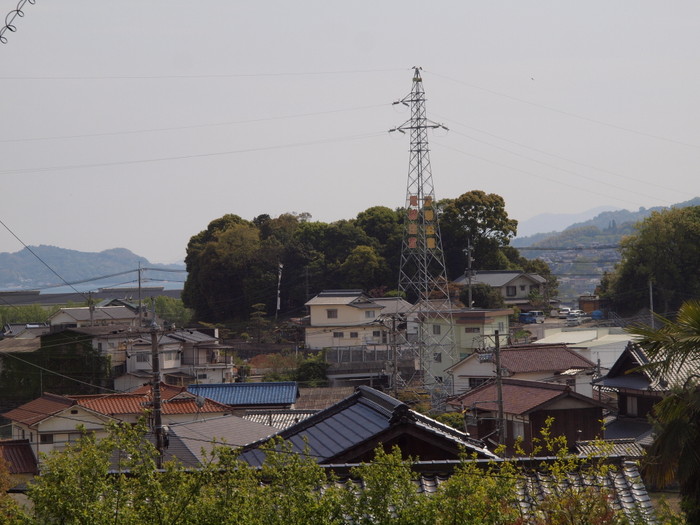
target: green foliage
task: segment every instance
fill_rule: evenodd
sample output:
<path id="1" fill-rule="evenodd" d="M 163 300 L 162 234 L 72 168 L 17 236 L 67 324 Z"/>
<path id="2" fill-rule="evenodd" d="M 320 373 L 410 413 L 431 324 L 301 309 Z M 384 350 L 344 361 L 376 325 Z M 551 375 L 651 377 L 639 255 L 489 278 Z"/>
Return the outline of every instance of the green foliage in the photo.
<path id="1" fill-rule="evenodd" d="M 304 387 L 320 387 L 328 385 L 327 372 L 329 365 L 326 361 L 322 353 L 309 356 L 299 362 L 294 379 Z"/>
<path id="2" fill-rule="evenodd" d="M 47 322 L 49 317 L 57 311 L 60 307 L 56 306 L 49 308 L 45 308 L 39 305 L 20 305 L 16 306 L 0 306 L 0 327 L 10 323 L 17 323 L 21 324 L 34 323 L 42 323 Z"/>
<path id="3" fill-rule="evenodd" d="M 177 327 L 184 327 L 188 326 L 192 319 L 194 313 L 192 309 L 185 307 L 183 301 L 179 299 L 166 296 L 158 296 L 154 298 L 145 298 L 144 303 L 147 309 L 152 309 L 155 301 L 155 310 L 158 316 L 166 322 Z"/>
<path id="4" fill-rule="evenodd" d="M 505 301 L 499 289 L 496 289 L 484 284 L 474 284 L 472 287 L 472 297 L 473 307 L 477 308 L 494 309 L 505 308 Z M 459 299 L 464 304 L 468 306 L 469 289 L 465 286 L 460 291 Z"/>
<path id="5" fill-rule="evenodd" d="M 440 222 L 448 277 L 453 278 L 462 274 L 467 265 L 466 249 L 470 239 L 472 248 L 473 268 L 482 270 L 507 268 L 508 261 L 501 252 L 501 248 L 508 245 L 511 239 L 515 237 L 517 230 L 517 221 L 508 218 L 504 199 L 496 194 L 487 194 L 479 189 L 464 193 L 456 199 L 445 199 L 439 203 L 441 211 Z"/>
<path id="6" fill-rule="evenodd" d="M 610 301 L 613 308 L 622 313 L 632 313 L 649 304 L 649 281 L 653 283 L 654 303 L 660 311 L 670 312 L 679 308 L 686 298 L 700 296 L 700 274 L 696 271 L 700 261 L 700 206 L 676 208 L 653 213 L 647 218 L 636 226 L 636 233 L 623 239 L 621 243 L 622 261 L 611 274 L 607 275 L 601 284 L 601 295 Z"/>
<path id="7" fill-rule="evenodd" d="M 0 457 L 0 523 L 7 525 L 19 525 L 27 522 L 28 517 L 25 512 L 15 500 L 14 501 L 7 491 L 12 485 L 8 464 L 4 458 Z"/>
<path id="8" fill-rule="evenodd" d="M 188 244 L 186 261 L 188 276 L 183 293 L 184 304 L 194 310 L 197 321 L 225 322 L 246 320 L 252 304 L 266 303 L 268 313 L 275 307 L 279 264 L 283 265 L 280 295 L 282 312 L 297 312 L 308 299 L 308 292 L 316 293 L 324 289 L 359 288 L 377 295 L 395 288 L 398 280 L 404 224 L 404 210 L 375 206 L 359 213 L 355 219 L 326 223 L 308 220 L 308 214 L 283 214 L 276 218 L 263 214 L 249 222 L 231 213 L 211 222 L 205 230 L 192 237 Z M 472 190 L 453 200 L 442 201 L 440 222 L 448 276 L 455 277 L 462 274 L 466 265 L 466 239 L 471 238 L 475 247 L 476 269 L 501 269 L 518 268 L 529 263 L 507 244 L 515 234 L 517 222 L 508 218 L 503 199 L 497 195 Z"/>
<path id="9" fill-rule="evenodd" d="M 447 413 L 439 414 L 433 418 L 442 423 L 450 426 L 454 428 L 463 432 L 465 431 L 464 417 L 462 413 L 458 412 L 445 412 Z"/>
<path id="10" fill-rule="evenodd" d="M 352 480 L 337 480 L 317 464 L 308 449 L 302 454 L 293 452 L 290 444 L 279 439 L 271 440 L 264 449 L 266 459 L 261 469 L 254 468 L 239 460 L 237 450 L 223 443 L 213 449 L 199 469 L 186 469 L 176 462 L 167 463 L 162 471 L 156 471 L 156 450 L 144 437 L 146 430 L 142 423 L 134 427 L 127 425 L 111 425 L 109 437 L 99 440 L 87 433 L 76 443 L 44 457 L 42 473 L 30 486 L 28 495 L 34 506 L 32 517 L 8 523 L 86 525 L 186 524 L 307 525 L 362 525 L 448 525 L 605 524 L 644 523 L 611 511 L 610 502 L 604 492 L 554 486 L 534 516 L 522 514 L 517 499 L 518 487 L 526 483 L 519 465 L 506 460 L 480 465 L 465 455 L 448 480 L 441 480 L 432 496 L 419 492 L 411 458 L 404 458 L 396 446 L 388 452 L 381 446 L 376 449 L 373 460 L 351 469 Z M 541 439 L 542 448 L 558 458 L 538 470 L 561 481 L 574 469 L 587 468 L 586 475 L 596 477 L 605 473 L 603 464 L 570 457 L 545 430 Z M 681 523 L 668 512 L 660 523 Z"/>

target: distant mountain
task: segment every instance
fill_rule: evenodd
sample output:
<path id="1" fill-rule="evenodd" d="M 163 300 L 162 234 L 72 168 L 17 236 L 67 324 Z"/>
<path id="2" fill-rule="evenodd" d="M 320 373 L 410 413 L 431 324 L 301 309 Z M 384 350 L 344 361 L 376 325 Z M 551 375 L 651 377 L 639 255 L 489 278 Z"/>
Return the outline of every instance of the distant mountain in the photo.
<path id="1" fill-rule="evenodd" d="M 593 218 L 604 212 L 609 211 L 619 210 L 619 208 L 608 206 L 600 206 L 580 213 L 564 214 L 544 213 L 518 223 L 518 238 L 526 237 L 547 232 L 554 232 L 561 231 L 573 224 L 588 220 Z"/>
<path id="2" fill-rule="evenodd" d="M 613 210 L 602 207 L 603 211 L 595 215 L 553 230 L 550 223 L 548 229 L 539 230 L 546 233 L 538 233 L 528 236 L 518 236 L 511 244 L 516 247 L 534 246 L 538 247 L 551 246 L 567 247 L 582 246 L 588 246 L 598 244 L 616 244 L 622 236 L 632 233 L 634 224 L 649 216 L 652 212 L 667 209 L 660 206 L 651 208 L 640 208 L 636 211 L 631 211 L 619 209 Z M 690 200 L 672 205 L 671 207 L 678 208 L 700 205 L 700 196 Z M 537 217 L 565 217 L 572 218 L 576 215 L 563 215 L 543 214 Z M 596 208 L 577 215 L 586 216 Z"/>
<path id="3" fill-rule="evenodd" d="M 641 208 L 637 211 L 619 210 L 605 210 L 590 218 L 570 224 L 559 231 L 549 231 L 515 239 L 511 244 L 519 249 L 523 256 L 530 259 L 539 258 L 548 263 L 553 273 L 559 278 L 559 295 L 562 300 L 572 302 L 581 294 L 593 292 L 604 272 L 611 271 L 620 259 L 620 253 L 617 247 L 623 236 L 633 234 L 637 223 L 647 217 L 653 212 L 667 209 L 665 207 Z M 700 206 L 700 197 L 673 205 L 674 208 L 693 206 Z"/>
<path id="4" fill-rule="evenodd" d="M 158 268 L 168 271 L 164 272 L 145 270 L 141 274 L 143 286 L 162 286 L 165 281 L 184 281 L 184 273 L 180 274 L 185 268 L 183 264 L 156 265 L 124 248 L 116 248 L 98 252 L 83 252 L 44 245 L 29 247 L 14 253 L 0 253 L 0 290 L 37 289 L 43 290 L 52 287 L 64 286 L 66 282 L 73 284 L 82 283 L 82 288 L 93 289 L 118 286 L 138 286 L 138 268 Z"/>

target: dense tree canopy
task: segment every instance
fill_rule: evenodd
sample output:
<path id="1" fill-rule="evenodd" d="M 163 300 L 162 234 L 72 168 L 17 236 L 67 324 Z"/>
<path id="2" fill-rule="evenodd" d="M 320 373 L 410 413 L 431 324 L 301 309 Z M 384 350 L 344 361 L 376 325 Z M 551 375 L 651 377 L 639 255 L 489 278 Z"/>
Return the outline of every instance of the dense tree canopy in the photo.
<path id="1" fill-rule="evenodd" d="M 276 218 L 263 213 L 249 222 L 233 213 L 212 221 L 207 229 L 192 237 L 187 248 L 188 277 L 183 295 L 184 305 L 194 309 L 197 320 L 212 322 L 247 319 L 252 304 L 265 304 L 267 315 L 272 315 L 276 307 L 279 271 L 282 264 L 281 309 L 285 316 L 303 315 L 303 305 L 310 296 L 324 289 L 351 288 L 363 289 L 372 294 L 380 294 L 397 289 L 404 224 L 404 210 L 375 206 L 358 213 L 357 218 L 329 223 L 311 221 L 308 214 L 283 214 Z M 501 196 L 472 190 L 455 199 L 442 201 L 440 223 L 449 280 L 459 277 L 465 271 L 467 239 L 471 239 L 474 249 L 475 269 L 521 269 L 550 275 L 546 263 L 537 265 L 520 256 L 509 244 L 516 231 L 517 222 L 508 218 Z M 550 289 L 556 289 L 554 278 Z"/>
<path id="2" fill-rule="evenodd" d="M 653 213 L 637 225 L 636 234 L 623 238 L 621 245 L 622 260 L 611 274 L 604 276 L 601 285 L 601 295 L 610 300 L 612 308 L 622 313 L 631 313 L 649 305 L 649 282 L 652 284 L 654 304 L 657 310 L 670 313 L 678 309 L 684 301 L 691 298 L 700 297 L 700 274 L 697 270 L 700 265 L 700 207 L 675 208 Z"/>

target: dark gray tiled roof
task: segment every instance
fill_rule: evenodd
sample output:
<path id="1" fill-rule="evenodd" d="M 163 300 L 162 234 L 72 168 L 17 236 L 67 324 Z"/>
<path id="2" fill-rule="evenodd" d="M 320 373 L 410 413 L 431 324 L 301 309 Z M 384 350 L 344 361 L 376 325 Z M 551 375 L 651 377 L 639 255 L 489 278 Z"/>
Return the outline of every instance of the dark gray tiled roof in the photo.
<path id="1" fill-rule="evenodd" d="M 486 457 L 496 457 L 480 441 L 469 438 L 466 434 L 411 410 L 403 403 L 387 395 L 366 386 L 359 386 L 355 393 L 344 400 L 276 434 L 291 444 L 293 452 L 308 453 L 320 463 L 331 461 L 352 448 L 371 441 L 378 436 L 399 425 L 405 423 L 438 439 L 446 441 Z M 258 448 L 268 440 L 264 440 L 247 446 L 240 457 L 252 465 L 261 465 L 265 457 L 265 453 Z"/>
<path id="2" fill-rule="evenodd" d="M 521 512 L 525 517 L 533 515 L 537 507 L 549 493 L 573 487 L 581 488 L 589 487 L 597 491 L 605 491 L 616 511 L 623 511 L 627 516 L 635 517 L 641 514 L 650 524 L 653 510 L 652 501 L 641 478 L 637 464 L 619 457 L 611 457 L 608 462 L 615 466 L 605 474 L 595 477 L 577 472 L 570 472 L 565 478 L 557 480 L 550 475 L 543 473 L 542 468 L 554 458 L 535 458 L 500 460 L 514 463 L 524 469 L 524 476 L 516 485 L 516 495 Z M 412 467 L 416 474 L 414 480 L 418 493 L 434 494 L 444 482 L 448 480 L 460 461 L 413 462 Z M 322 466 L 336 475 L 335 485 L 342 487 L 352 486 L 357 490 L 361 490 L 364 486 L 363 480 L 350 478 L 350 471 L 359 464 L 331 464 Z M 475 460 L 477 464 L 484 467 L 492 463 L 492 460 Z"/>

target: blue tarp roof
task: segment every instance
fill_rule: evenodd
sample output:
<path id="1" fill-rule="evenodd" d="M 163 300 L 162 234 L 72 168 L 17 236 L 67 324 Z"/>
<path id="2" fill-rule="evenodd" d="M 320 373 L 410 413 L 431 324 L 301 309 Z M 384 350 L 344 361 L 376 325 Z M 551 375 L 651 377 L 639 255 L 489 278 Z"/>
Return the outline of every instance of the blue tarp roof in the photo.
<path id="1" fill-rule="evenodd" d="M 230 406 L 255 406 L 288 405 L 294 404 L 299 396 L 299 390 L 296 382 L 265 382 L 261 383 L 235 383 L 213 384 L 194 384 L 188 385 L 187 390 L 192 393 Z"/>

